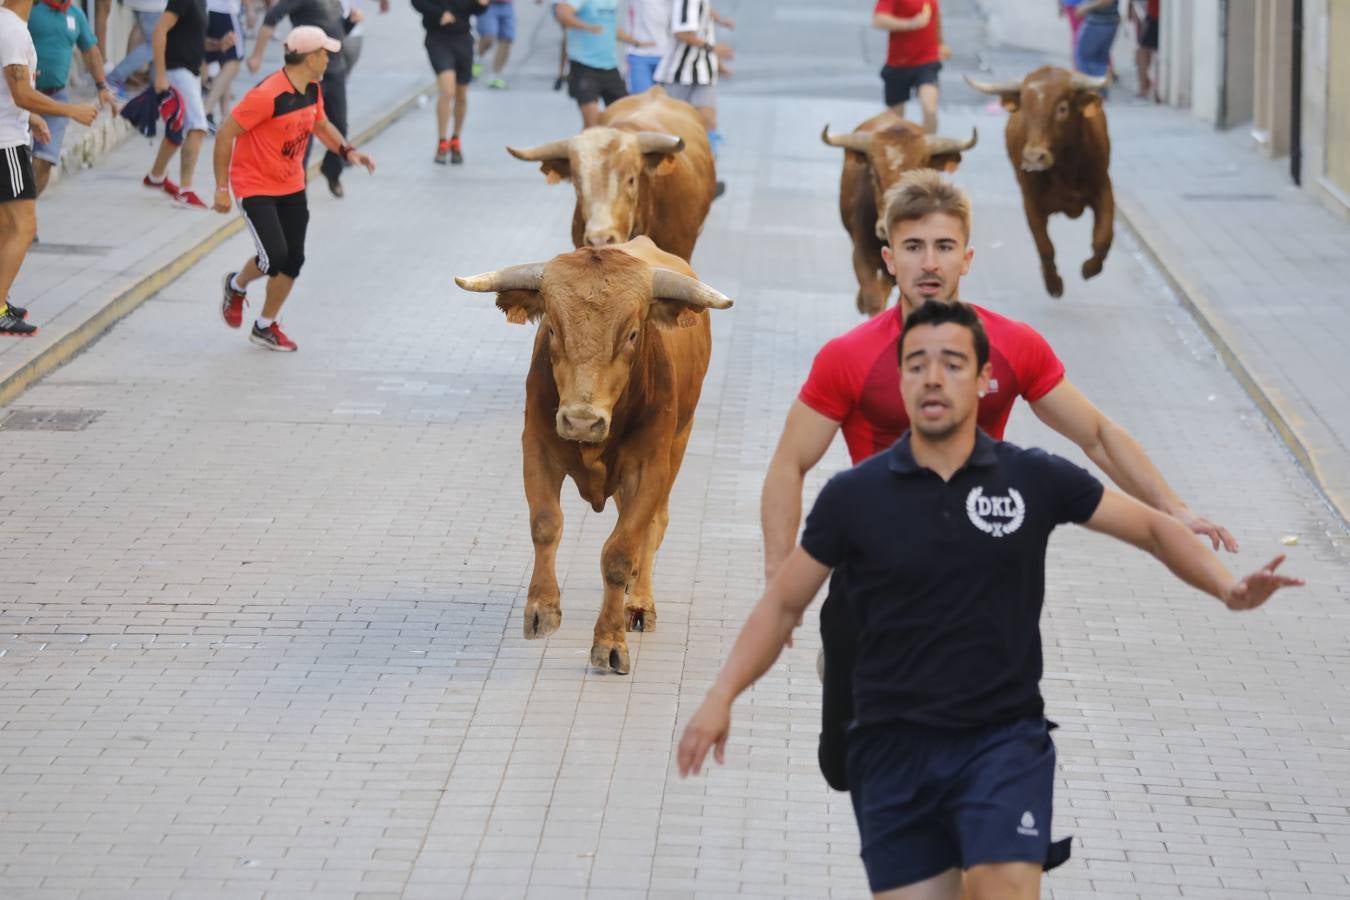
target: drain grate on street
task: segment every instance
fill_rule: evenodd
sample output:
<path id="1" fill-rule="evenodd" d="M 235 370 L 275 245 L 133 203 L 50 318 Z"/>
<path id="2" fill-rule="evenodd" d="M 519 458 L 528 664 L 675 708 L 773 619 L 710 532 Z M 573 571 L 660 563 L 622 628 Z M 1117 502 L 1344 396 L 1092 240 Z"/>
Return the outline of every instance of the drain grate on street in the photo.
<path id="1" fill-rule="evenodd" d="M 0 431 L 79 431 L 84 429 L 103 414 L 104 410 L 62 410 L 29 408 L 12 410 L 0 423 Z"/>

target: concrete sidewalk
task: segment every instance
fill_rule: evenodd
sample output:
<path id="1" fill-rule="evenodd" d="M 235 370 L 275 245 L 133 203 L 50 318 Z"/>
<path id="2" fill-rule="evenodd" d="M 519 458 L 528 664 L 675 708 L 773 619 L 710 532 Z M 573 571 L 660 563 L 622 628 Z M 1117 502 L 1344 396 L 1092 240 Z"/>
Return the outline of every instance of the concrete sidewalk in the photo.
<path id="1" fill-rule="evenodd" d="M 52 185 L 37 204 L 39 241 L 30 251 L 12 291 L 15 302 L 31 308 L 30 320 L 41 329 L 34 338 L 0 340 L 0 402 L 8 401 L 45 374 L 71 358 L 139 304 L 182 274 L 200 257 L 243 226 L 239 216 L 177 208 L 166 195 L 143 188 L 139 182 L 150 166 L 157 143 L 136 135 L 99 159 L 98 165 Z M 357 143 L 367 140 L 407 110 L 434 84 L 421 44 L 423 34 L 419 17 L 409 8 L 400 7 L 385 15 L 368 14 L 364 50 L 349 84 L 349 134 Z M 280 66 L 284 25 L 267 50 L 263 69 L 254 77 L 244 69 L 235 84 L 235 98 Z M 212 191 L 212 141 L 208 139 L 201 150 L 194 187 L 205 197 Z M 362 171 L 350 175 L 351 191 L 371 190 Z M 174 158 L 168 176 L 179 181 L 178 158 Z M 321 179 L 318 188 L 328 198 Z"/>

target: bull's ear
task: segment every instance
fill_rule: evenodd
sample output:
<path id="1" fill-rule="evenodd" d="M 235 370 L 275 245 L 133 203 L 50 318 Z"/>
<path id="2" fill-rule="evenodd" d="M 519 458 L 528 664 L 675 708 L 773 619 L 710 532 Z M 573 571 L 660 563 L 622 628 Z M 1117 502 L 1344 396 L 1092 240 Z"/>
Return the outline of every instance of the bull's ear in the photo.
<path id="1" fill-rule="evenodd" d="M 522 324 L 538 320 L 543 314 L 543 306 L 539 290 L 513 289 L 497 293 L 495 305 L 506 314 L 507 320 L 513 324 Z"/>
<path id="2" fill-rule="evenodd" d="M 676 165 L 676 155 L 672 153 L 648 153 L 643 155 L 647 171 L 658 176 L 664 176 L 673 171 Z"/>
<path id="3" fill-rule="evenodd" d="M 962 160 L 962 154 L 958 152 L 956 153 L 947 153 L 934 155 L 929 158 L 929 167 L 939 171 L 948 173 L 956 171 Z"/>
<path id="4" fill-rule="evenodd" d="M 1102 108 L 1102 99 L 1100 95 L 1096 93 L 1088 91 L 1081 91 L 1077 99 L 1077 104 L 1080 112 L 1084 118 L 1093 118 L 1101 112 Z"/>
<path id="5" fill-rule="evenodd" d="M 1003 108 L 1009 112 L 1016 112 L 1020 107 L 1020 89 L 1017 91 L 1000 93 L 1000 101 Z"/>
<path id="6" fill-rule="evenodd" d="M 550 185 L 571 180 L 570 161 L 566 158 L 544 160 L 541 164 L 541 170 Z"/>

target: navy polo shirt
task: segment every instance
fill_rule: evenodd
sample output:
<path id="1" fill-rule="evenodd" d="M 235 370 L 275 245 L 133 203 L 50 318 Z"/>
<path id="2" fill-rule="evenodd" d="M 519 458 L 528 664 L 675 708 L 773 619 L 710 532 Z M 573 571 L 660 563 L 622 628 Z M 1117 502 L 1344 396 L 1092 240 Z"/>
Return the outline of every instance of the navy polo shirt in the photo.
<path id="1" fill-rule="evenodd" d="M 914 461 L 908 431 L 891 448 L 832 478 L 819 495 L 807 519 L 801 542 L 807 553 L 824 565 L 845 568 L 844 589 L 860 633 L 854 685 L 856 722 L 863 724 L 894 722 L 948 729 L 984 727 L 1044 713 L 1038 684 L 1043 670 L 1039 619 L 1044 597 L 1045 552 L 1050 534 L 1060 523 L 1087 521 L 1096 510 L 1105 491 L 1100 481 L 1077 465 L 1044 451 L 996 441 L 980 430 L 970 459 L 947 481 Z"/>

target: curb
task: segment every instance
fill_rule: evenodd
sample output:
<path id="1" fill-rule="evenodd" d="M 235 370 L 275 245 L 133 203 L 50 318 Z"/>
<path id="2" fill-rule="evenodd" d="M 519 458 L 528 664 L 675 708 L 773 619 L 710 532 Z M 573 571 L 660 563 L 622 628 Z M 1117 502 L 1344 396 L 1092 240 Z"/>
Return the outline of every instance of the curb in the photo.
<path id="1" fill-rule="evenodd" d="M 1344 495 L 1329 484 L 1319 463 L 1321 454 L 1306 443 L 1295 424 L 1297 416 L 1288 414 L 1282 409 L 1276 392 L 1264 386 L 1259 375 L 1249 368 L 1234 349 L 1236 342 L 1231 339 L 1230 330 L 1206 293 L 1195 287 L 1168 262 L 1160 242 L 1135 223 L 1144 217 L 1130 196 L 1117 192 L 1115 200 L 1120 221 L 1126 226 L 1139 245 L 1161 272 L 1181 303 L 1215 348 L 1221 360 L 1272 426 L 1278 436 L 1346 526 L 1350 526 L 1350 495 Z"/>
<path id="2" fill-rule="evenodd" d="M 35 357 L 0 377 L 0 405 L 6 405 L 30 386 L 71 359 L 144 302 L 165 288 L 226 240 L 243 229 L 242 217 L 232 215 L 228 220 L 171 261 L 148 274 L 112 298 L 94 314 L 62 336 Z M 427 82 L 371 124 L 348 138 L 352 143 L 364 144 L 386 129 L 416 106 L 420 97 L 435 87 L 434 82 Z M 309 176 L 317 177 L 321 160 L 316 158 L 306 171 Z"/>

